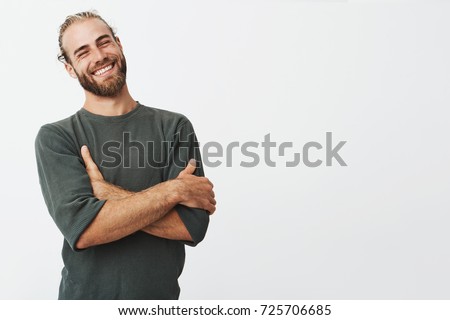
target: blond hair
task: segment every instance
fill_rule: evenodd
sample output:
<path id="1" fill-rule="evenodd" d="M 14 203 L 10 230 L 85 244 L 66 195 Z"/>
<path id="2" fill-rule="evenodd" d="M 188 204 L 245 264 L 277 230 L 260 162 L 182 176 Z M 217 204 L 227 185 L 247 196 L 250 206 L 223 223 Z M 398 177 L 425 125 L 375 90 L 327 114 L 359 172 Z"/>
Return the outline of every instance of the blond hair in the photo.
<path id="1" fill-rule="evenodd" d="M 109 29 L 114 39 L 115 39 L 115 32 L 111 26 L 94 10 L 89 10 L 91 11 L 86 11 L 67 16 L 64 22 L 59 29 L 59 34 L 58 41 L 60 53 L 58 55 L 58 60 L 65 63 L 70 63 L 70 60 L 67 54 L 62 45 L 62 39 L 65 31 L 73 24 L 77 22 L 82 21 L 89 19 L 98 19 L 105 23 Z"/>

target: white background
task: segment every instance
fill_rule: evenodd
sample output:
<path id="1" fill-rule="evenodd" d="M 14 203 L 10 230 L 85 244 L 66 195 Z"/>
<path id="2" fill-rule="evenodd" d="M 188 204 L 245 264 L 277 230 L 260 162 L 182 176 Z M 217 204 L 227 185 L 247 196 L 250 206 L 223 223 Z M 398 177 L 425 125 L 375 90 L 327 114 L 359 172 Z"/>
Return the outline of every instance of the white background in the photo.
<path id="1" fill-rule="evenodd" d="M 193 122 L 200 142 L 217 141 L 225 146 L 231 142 L 261 141 L 268 132 L 276 143 L 292 141 L 298 153 L 305 142 L 314 141 L 324 144 L 326 131 L 333 132 L 334 141 L 347 140 L 340 153 L 348 165 L 286 168 L 285 163 L 290 157 L 275 157 L 278 167 L 270 168 L 262 162 L 255 168 L 241 168 L 239 162 L 242 158 L 237 150 L 233 153 L 233 165 L 204 169 L 215 185 L 218 206 L 205 241 L 195 248 L 188 248 L 186 265 L 180 281 L 183 299 L 450 299 L 449 217 L 450 155 L 449 147 L 450 59 L 450 4 L 446 1 L 303 1 L 296 0 L 186 1 L 28 1 L 1 1 L 0 18 L 1 162 L 2 167 L 0 231 L 0 299 L 56 299 L 60 277 L 62 237 L 49 215 L 41 194 L 34 155 L 34 138 L 41 125 L 67 117 L 81 108 L 84 97 L 79 84 L 66 74 L 62 64 L 56 60 L 58 28 L 68 14 L 94 8 L 116 28 L 123 45 L 128 64 L 128 83 L 132 96 L 143 104 L 183 113 Z M 311 156 L 324 159 L 322 149 Z"/>

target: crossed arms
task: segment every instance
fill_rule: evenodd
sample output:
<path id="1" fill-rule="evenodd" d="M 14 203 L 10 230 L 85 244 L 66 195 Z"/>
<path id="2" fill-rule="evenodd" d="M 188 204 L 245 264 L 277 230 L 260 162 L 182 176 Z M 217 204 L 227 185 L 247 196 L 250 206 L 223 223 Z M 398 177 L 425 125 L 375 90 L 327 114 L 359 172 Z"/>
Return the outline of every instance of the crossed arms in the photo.
<path id="1" fill-rule="evenodd" d="M 211 214 L 215 211 L 216 202 L 212 184 L 207 178 L 194 176 L 195 162 L 190 162 L 184 170 L 174 179 L 163 182 L 139 192 L 132 192 L 121 188 L 106 181 L 93 160 L 87 147 L 83 145 L 81 152 L 95 197 L 106 202 L 93 220 L 81 235 L 76 243 L 76 249 L 83 249 L 93 246 L 108 243 L 120 239 L 137 231 L 141 230 L 155 236 L 175 240 L 193 240 L 174 207 L 178 204 L 184 205 L 188 207 L 204 209 Z"/>

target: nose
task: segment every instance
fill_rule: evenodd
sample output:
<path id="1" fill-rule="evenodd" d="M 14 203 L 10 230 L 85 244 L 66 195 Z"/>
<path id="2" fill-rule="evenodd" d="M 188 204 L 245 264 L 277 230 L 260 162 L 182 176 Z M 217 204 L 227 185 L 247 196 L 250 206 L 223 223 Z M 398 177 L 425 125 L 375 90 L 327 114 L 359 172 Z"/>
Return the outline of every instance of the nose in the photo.
<path id="1" fill-rule="evenodd" d="M 93 63 L 95 64 L 102 61 L 106 58 L 106 54 L 100 49 L 102 48 L 94 48 L 92 51 Z"/>

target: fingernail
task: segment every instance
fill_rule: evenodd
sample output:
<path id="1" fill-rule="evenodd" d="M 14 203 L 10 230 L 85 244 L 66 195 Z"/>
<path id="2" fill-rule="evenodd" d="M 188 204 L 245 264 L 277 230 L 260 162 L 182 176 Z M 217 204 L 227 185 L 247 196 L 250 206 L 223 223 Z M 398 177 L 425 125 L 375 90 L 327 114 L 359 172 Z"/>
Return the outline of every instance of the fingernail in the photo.
<path id="1" fill-rule="evenodd" d="M 195 166 L 196 166 L 196 160 L 194 159 L 190 159 L 189 162 L 190 165 Z"/>

